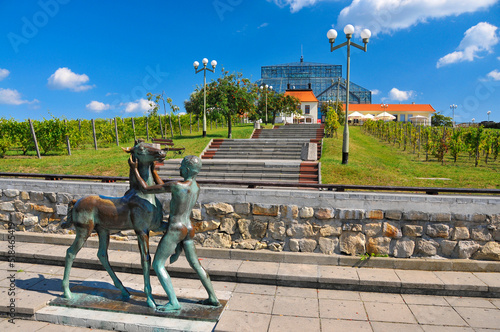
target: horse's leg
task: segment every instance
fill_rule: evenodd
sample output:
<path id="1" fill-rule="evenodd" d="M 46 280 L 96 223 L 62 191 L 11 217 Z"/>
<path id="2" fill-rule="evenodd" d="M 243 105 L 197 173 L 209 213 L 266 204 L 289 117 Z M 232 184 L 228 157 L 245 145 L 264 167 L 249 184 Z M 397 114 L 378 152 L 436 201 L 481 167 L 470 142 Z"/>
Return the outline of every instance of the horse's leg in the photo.
<path id="1" fill-rule="evenodd" d="M 65 298 L 69 299 L 73 296 L 69 288 L 69 283 L 70 271 L 74 260 L 77 254 L 83 246 L 85 242 L 90 235 L 92 228 L 93 223 L 87 225 L 87 227 L 79 225 L 75 225 L 76 236 L 74 241 L 72 245 L 67 249 L 65 261 L 64 278 L 63 276 L 62 286 Z"/>
<path id="2" fill-rule="evenodd" d="M 101 263 L 104 267 L 112 279 L 114 284 L 121 292 L 123 298 L 127 299 L 130 297 L 130 293 L 126 290 L 122 283 L 118 278 L 109 263 L 107 251 L 108 249 L 110 236 L 109 235 L 109 230 L 105 229 L 101 227 L 95 227 L 98 234 L 99 240 L 99 247 L 97 255 Z"/>
<path id="3" fill-rule="evenodd" d="M 151 258 L 149 251 L 149 230 L 146 234 L 144 231 L 136 230 L 135 231 L 138 239 L 138 243 L 141 256 L 141 263 L 143 271 L 144 283 L 144 291 L 146 295 L 147 299 L 148 306 L 152 308 L 156 308 L 156 304 L 152 295 L 152 289 L 150 280 Z"/>

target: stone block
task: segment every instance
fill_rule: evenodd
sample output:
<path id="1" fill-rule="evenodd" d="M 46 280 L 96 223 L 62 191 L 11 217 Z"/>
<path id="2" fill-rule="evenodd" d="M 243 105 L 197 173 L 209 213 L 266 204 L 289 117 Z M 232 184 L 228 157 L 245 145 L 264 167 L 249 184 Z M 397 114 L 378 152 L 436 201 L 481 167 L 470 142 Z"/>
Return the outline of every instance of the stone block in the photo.
<path id="1" fill-rule="evenodd" d="M 495 231 L 494 229 L 492 236 L 493 234 L 493 239 L 496 241 L 500 241 L 500 229 L 496 229 Z"/>
<path id="2" fill-rule="evenodd" d="M 313 239 L 301 239 L 299 242 L 299 247 L 301 252 L 314 252 L 317 246 L 317 241 Z"/>
<path id="3" fill-rule="evenodd" d="M 30 197 L 29 193 L 25 191 L 21 191 L 19 197 L 20 199 L 25 201 L 30 199 Z"/>
<path id="4" fill-rule="evenodd" d="M 358 232 L 362 232 L 363 228 L 363 226 L 362 224 L 352 223 L 344 223 L 342 226 L 342 230 L 345 231 Z"/>
<path id="5" fill-rule="evenodd" d="M 234 234 L 236 230 L 236 221 L 233 219 L 235 218 L 222 218 L 221 223 L 219 227 L 219 231 L 224 232 L 228 234 Z"/>
<path id="6" fill-rule="evenodd" d="M 491 241 L 493 237 L 492 236 L 492 235 L 488 229 L 484 227 L 479 227 L 475 228 L 472 228 L 471 231 L 471 238 L 472 240 L 481 241 Z"/>
<path id="7" fill-rule="evenodd" d="M 47 199 L 52 203 L 56 203 L 57 201 L 57 194 L 52 192 L 49 192 L 44 194 Z"/>
<path id="8" fill-rule="evenodd" d="M 19 196 L 19 190 L 13 189 L 4 189 L 3 191 L 3 195 L 9 198 L 17 198 L 15 197 Z"/>
<path id="9" fill-rule="evenodd" d="M 23 221 L 23 225 L 27 227 L 37 225 L 39 221 L 39 217 L 31 214 L 25 214 L 24 217 Z"/>
<path id="10" fill-rule="evenodd" d="M 336 218 L 342 220 L 359 220 L 364 219 L 365 214 L 365 210 L 359 209 L 337 209 L 336 212 Z"/>
<path id="11" fill-rule="evenodd" d="M 396 243 L 393 250 L 393 256 L 399 258 L 408 258 L 412 256 L 414 252 L 415 248 L 415 242 L 412 240 L 408 238 L 403 238 L 401 239 L 396 241 Z"/>
<path id="12" fill-rule="evenodd" d="M 416 240 L 416 247 L 415 251 L 417 255 L 418 254 L 422 256 L 433 256 L 437 254 L 437 249 L 439 245 L 437 242 L 429 239 L 423 239 L 421 238 Z"/>
<path id="13" fill-rule="evenodd" d="M 234 212 L 234 209 L 232 205 L 220 202 L 216 203 L 214 203 L 202 204 L 205 209 L 207 214 L 214 216 L 223 215 L 229 214 Z"/>
<path id="14" fill-rule="evenodd" d="M 496 242 L 492 241 L 487 243 L 476 252 L 473 256 L 474 259 L 500 261 L 500 244 Z"/>
<path id="15" fill-rule="evenodd" d="M 470 216 L 470 221 L 474 222 L 475 223 L 486 223 L 488 218 L 488 216 L 484 214 L 480 214 L 476 213 Z"/>
<path id="16" fill-rule="evenodd" d="M 201 209 L 192 209 L 191 216 L 192 219 L 198 221 L 202 221 Z"/>
<path id="17" fill-rule="evenodd" d="M 297 220 L 295 219 L 297 219 L 299 215 L 299 211 L 298 206 L 294 205 L 282 205 L 281 208 L 282 214 L 282 218 L 287 221 Z"/>
<path id="18" fill-rule="evenodd" d="M 35 191 L 31 191 L 30 194 L 30 199 L 32 202 L 36 202 L 43 201 L 44 197 L 44 193 L 42 192 Z M 66 204 L 69 203 L 68 201 Z"/>
<path id="19" fill-rule="evenodd" d="M 223 233 L 215 233 L 210 236 L 210 237 L 206 238 L 203 244 L 204 247 L 217 248 L 231 248 L 231 236 L 227 234 Z"/>
<path id="20" fill-rule="evenodd" d="M 251 208 L 250 203 L 235 203 L 234 205 L 234 209 L 235 213 L 245 215 L 250 214 L 251 210 Z"/>
<path id="21" fill-rule="evenodd" d="M 238 227 L 243 239 L 257 239 L 259 240 L 265 237 L 268 225 L 268 223 L 263 221 L 258 220 L 238 219 Z"/>
<path id="22" fill-rule="evenodd" d="M 368 237 L 375 237 L 379 235 L 381 235 L 382 227 L 382 223 L 378 222 L 379 223 L 372 223 L 366 224 L 363 226 L 363 230 L 364 234 Z"/>
<path id="23" fill-rule="evenodd" d="M 340 224 L 339 222 L 339 224 L 335 226 L 333 225 L 326 225 L 320 228 L 319 231 L 320 235 L 323 237 L 335 236 L 339 236 L 342 232 L 342 228 Z"/>
<path id="24" fill-rule="evenodd" d="M 30 210 L 39 212 L 48 213 L 53 213 L 54 211 L 55 210 L 51 207 L 43 205 L 32 204 L 28 204 L 30 205 Z"/>
<path id="25" fill-rule="evenodd" d="M 383 227 L 383 232 L 384 236 L 397 239 L 402 237 L 402 233 L 400 228 L 395 225 L 388 222 L 384 222 Z"/>
<path id="26" fill-rule="evenodd" d="M 367 212 L 366 217 L 368 219 L 382 220 L 384 217 L 384 212 L 381 210 L 371 210 Z"/>
<path id="27" fill-rule="evenodd" d="M 194 229 L 196 233 L 200 233 L 214 230 L 218 229 L 220 225 L 220 221 L 214 220 L 206 220 L 208 221 L 194 222 L 192 224 Z"/>
<path id="28" fill-rule="evenodd" d="M 458 213 L 452 213 L 452 220 L 457 221 L 466 221 L 468 220 L 468 216 L 464 214 Z"/>
<path id="29" fill-rule="evenodd" d="M 58 193 L 57 196 L 57 203 L 62 204 L 67 204 L 73 200 L 73 195 L 68 193 Z"/>
<path id="30" fill-rule="evenodd" d="M 346 254 L 351 255 L 363 255 L 366 251 L 365 245 L 366 243 L 366 238 L 364 234 L 357 232 L 351 232 L 347 231 L 342 233 L 340 237 L 340 251 Z"/>
<path id="31" fill-rule="evenodd" d="M 253 204 L 252 211 L 253 211 L 253 215 L 268 216 L 273 216 L 275 217 L 279 215 L 279 206 L 277 205 L 257 204 Z"/>
<path id="32" fill-rule="evenodd" d="M 286 232 L 286 233 L 289 237 L 298 238 L 305 238 L 314 236 L 316 233 L 313 228 L 313 226 L 308 222 L 304 223 L 300 223 L 296 222 L 290 225 Z"/>
<path id="33" fill-rule="evenodd" d="M 238 249 L 244 249 L 251 250 L 255 250 L 259 241 L 255 239 L 245 239 L 247 240 L 242 240 L 238 241 L 233 244 L 233 248 Z"/>
<path id="34" fill-rule="evenodd" d="M 402 211 L 398 210 L 389 210 L 385 211 L 385 218 L 389 220 L 401 220 L 402 218 Z"/>
<path id="35" fill-rule="evenodd" d="M 454 240 L 466 240 L 470 238 L 470 233 L 468 227 L 464 227 L 460 226 L 454 228 L 451 233 L 451 239 Z"/>
<path id="36" fill-rule="evenodd" d="M 390 251 L 390 248 L 391 238 L 387 237 L 370 237 L 372 238 L 368 238 L 368 240 L 366 243 L 366 252 L 369 254 L 373 254 L 388 255 Z"/>
<path id="37" fill-rule="evenodd" d="M 403 228 L 403 235 L 409 237 L 419 237 L 423 235 L 423 226 L 419 225 L 404 225 Z"/>
<path id="38" fill-rule="evenodd" d="M 337 238 L 333 238 L 335 239 L 330 238 L 320 237 L 318 243 L 319 241 L 319 246 L 320 250 L 322 253 L 330 255 L 338 251 L 339 239 Z"/>
<path id="39" fill-rule="evenodd" d="M 20 212 L 14 212 L 10 214 L 10 216 L 11 222 L 15 224 L 15 225 L 19 225 L 23 223 L 24 218 L 24 214 Z"/>
<path id="40" fill-rule="evenodd" d="M 446 257 L 451 257 L 453 254 L 454 250 L 457 245 L 457 241 L 443 240 L 440 242 L 441 254 Z"/>
<path id="41" fill-rule="evenodd" d="M 430 216 L 429 220 L 433 222 L 451 222 L 451 213 L 431 213 Z"/>
<path id="42" fill-rule="evenodd" d="M 334 218 L 334 210 L 330 208 L 318 208 L 314 213 L 314 215 L 317 219 L 322 220 L 326 220 Z"/>
<path id="43" fill-rule="evenodd" d="M 306 161 L 316 161 L 317 159 L 317 143 L 313 143 L 307 142 L 302 145 L 301 152 L 301 160 Z"/>
<path id="44" fill-rule="evenodd" d="M 305 219 L 309 219 L 313 217 L 314 215 L 314 209 L 311 207 L 303 207 L 302 209 L 301 207 L 299 214 L 300 218 Z"/>
<path id="45" fill-rule="evenodd" d="M 14 203 L 14 205 L 17 211 L 20 212 L 25 213 L 29 211 L 29 205 L 24 202 L 20 200 L 15 200 Z"/>
<path id="46" fill-rule="evenodd" d="M 268 244 L 268 249 L 275 252 L 279 252 L 283 251 L 283 243 L 273 242 Z"/>
<path id="47" fill-rule="evenodd" d="M 420 211 L 410 211 L 408 212 L 404 212 L 403 215 L 403 219 L 409 221 L 429 221 L 429 217 L 428 213 Z"/>
<path id="48" fill-rule="evenodd" d="M 299 241 L 298 239 L 290 239 L 289 244 L 290 251 L 295 252 L 299 252 L 300 248 Z"/>
<path id="49" fill-rule="evenodd" d="M 426 228 L 426 234 L 434 238 L 448 238 L 450 234 L 450 228 L 448 225 L 444 224 L 428 224 Z"/>
<path id="50" fill-rule="evenodd" d="M 8 212 L 12 212 L 16 211 L 15 207 L 13 202 L 0 202 L 0 211 Z"/>
<path id="51" fill-rule="evenodd" d="M 268 227 L 267 236 L 272 238 L 276 240 L 284 240 L 286 236 L 286 226 L 284 222 L 282 221 L 273 221 L 269 222 Z"/>
<path id="52" fill-rule="evenodd" d="M 462 259 L 467 259 L 471 257 L 480 247 L 480 245 L 474 241 L 459 241 L 457 246 L 458 250 L 458 257 Z"/>
<path id="53" fill-rule="evenodd" d="M 0 221 L 5 222 L 9 222 L 10 220 L 10 214 L 8 213 L 0 213 Z"/>

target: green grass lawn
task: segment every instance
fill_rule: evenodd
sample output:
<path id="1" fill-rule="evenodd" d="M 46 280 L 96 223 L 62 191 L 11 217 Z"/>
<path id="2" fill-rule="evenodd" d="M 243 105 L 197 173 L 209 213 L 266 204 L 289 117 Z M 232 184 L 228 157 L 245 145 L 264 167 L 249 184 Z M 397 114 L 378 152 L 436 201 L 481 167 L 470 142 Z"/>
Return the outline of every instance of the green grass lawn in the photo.
<path id="1" fill-rule="evenodd" d="M 430 161 L 425 162 L 425 155 L 418 156 L 409 152 L 404 152 L 396 146 L 390 145 L 362 132 L 360 127 L 351 126 L 350 131 L 349 165 L 341 165 L 342 147 L 342 129 L 337 138 L 325 138 L 322 159 L 322 183 L 343 184 L 396 186 L 448 187 L 465 188 L 493 188 L 500 189 L 500 160 L 486 164 L 483 159 L 478 167 L 474 167 L 473 161 L 465 155 L 461 156 L 456 164 L 450 158 L 446 158 L 445 164 L 441 165 L 434 157 L 430 157 Z M 92 146 L 86 149 L 72 150 L 72 156 L 68 156 L 64 151 L 37 159 L 33 152 L 28 156 L 23 156 L 17 151 L 10 152 L 8 156 L 0 160 L 0 172 L 7 172 L 119 176 L 128 176 L 127 154 L 122 151 L 121 147 L 133 146 L 133 142 L 129 142 L 100 148 L 96 151 Z M 192 134 L 186 133 L 181 137 L 174 137 L 174 141 L 177 146 L 185 146 L 187 154 L 199 155 L 212 138 L 227 138 L 227 128 L 214 129 L 208 129 L 207 138 L 202 138 L 201 133 L 194 130 Z M 249 138 L 253 130 L 253 124 L 233 126 L 233 138 Z M 169 152 L 167 158 L 178 157 Z M 438 178 L 445 178 L 451 180 L 435 180 Z"/>
<path id="2" fill-rule="evenodd" d="M 341 165 L 342 153 L 342 130 L 339 130 L 337 138 L 324 138 L 322 165 L 322 183 L 368 185 L 440 187 L 471 188 L 487 188 L 500 189 L 500 160 L 486 164 L 483 159 L 478 167 L 474 167 L 474 162 L 466 156 L 461 156 L 460 160 L 455 164 L 451 158 L 446 158 L 444 166 L 430 155 L 429 161 L 425 161 L 425 154 L 420 153 L 420 157 L 408 151 L 404 152 L 397 146 L 390 145 L 362 132 L 360 127 L 350 126 L 349 165 Z M 450 180 L 437 180 L 443 177 Z"/>

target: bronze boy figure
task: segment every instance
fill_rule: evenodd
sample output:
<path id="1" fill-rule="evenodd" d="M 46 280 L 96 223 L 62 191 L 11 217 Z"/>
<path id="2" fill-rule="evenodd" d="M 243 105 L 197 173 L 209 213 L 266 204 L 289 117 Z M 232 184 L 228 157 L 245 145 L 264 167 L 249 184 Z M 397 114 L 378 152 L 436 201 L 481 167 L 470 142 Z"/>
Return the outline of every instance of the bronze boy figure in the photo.
<path id="1" fill-rule="evenodd" d="M 157 310 L 162 311 L 172 311 L 179 310 L 181 306 L 175 294 L 170 277 L 165 267 L 166 260 L 170 257 L 170 263 L 176 262 L 183 248 L 190 266 L 195 270 L 199 277 L 209 296 L 209 297 L 201 303 L 219 307 L 220 304 L 216 296 L 209 276 L 199 262 L 195 249 L 193 239 L 195 232 L 192 226 L 190 218 L 190 214 L 198 199 L 200 188 L 196 181 L 196 176 L 200 172 L 202 164 L 201 159 L 195 156 L 186 156 L 182 161 L 180 168 L 180 174 L 185 181 L 171 181 L 161 184 L 150 186 L 142 179 L 137 170 L 137 164 L 129 158 L 129 163 L 131 167 L 135 172 L 140 185 L 140 190 L 145 193 L 158 193 L 171 192 L 170 213 L 168 228 L 159 243 L 153 262 L 153 267 L 170 301 L 165 306 L 157 306 Z"/>

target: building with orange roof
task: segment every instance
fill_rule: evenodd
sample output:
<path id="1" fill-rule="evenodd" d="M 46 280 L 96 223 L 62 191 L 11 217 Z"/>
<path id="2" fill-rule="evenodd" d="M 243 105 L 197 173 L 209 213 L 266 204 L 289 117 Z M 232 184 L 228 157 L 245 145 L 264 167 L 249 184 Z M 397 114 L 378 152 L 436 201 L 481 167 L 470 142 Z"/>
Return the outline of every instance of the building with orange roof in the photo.
<path id="1" fill-rule="evenodd" d="M 286 90 L 284 94 L 292 96 L 298 98 L 300 101 L 300 106 L 302 113 L 301 122 L 308 123 L 318 123 L 318 108 L 319 102 L 314 94 L 312 89 L 295 89 L 293 90 Z M 284 122 L 283 120 L 286 120 L 286 122 L 296 122 L 291 119 L 291 121 L 288 117 L 285 119 L 283 114 L 281 114 L 281 119 L 277 118 L 277 122 Z"/>
<path id="2" fill-rule="evenodd" d="M 408 122 L 413 122 L 413 123 L 430 125 L 432 115 L 437 111 L 429 104 L 417 104 L 411 103 L 413 104 L 349 104 L 348 115 L 355 112 L 358 112 L 366 116 L 370 114 L 375 117 L 383 112 L 387 112 L 395 117 L 393 121 Z"/>

